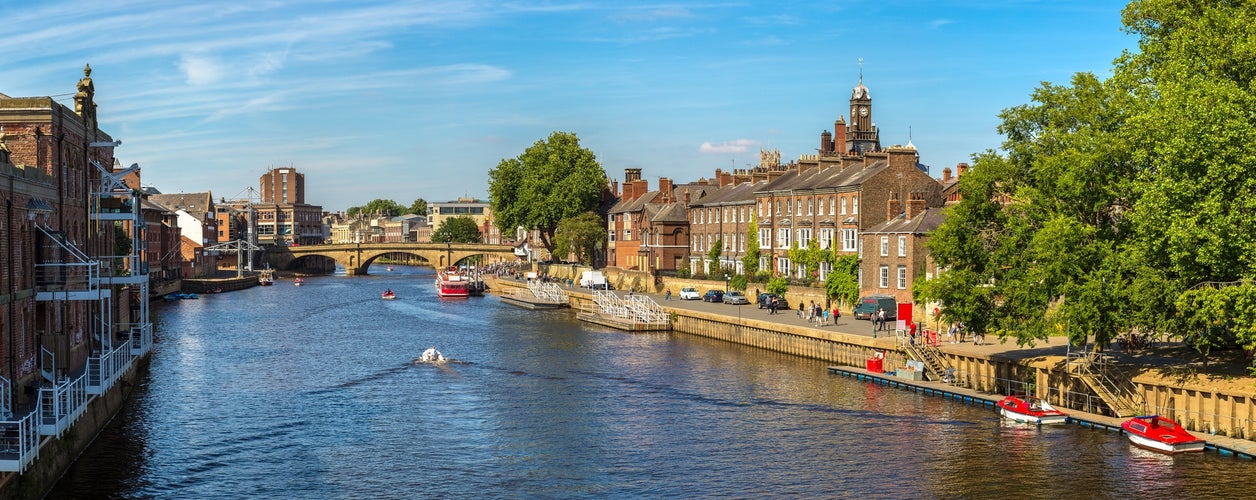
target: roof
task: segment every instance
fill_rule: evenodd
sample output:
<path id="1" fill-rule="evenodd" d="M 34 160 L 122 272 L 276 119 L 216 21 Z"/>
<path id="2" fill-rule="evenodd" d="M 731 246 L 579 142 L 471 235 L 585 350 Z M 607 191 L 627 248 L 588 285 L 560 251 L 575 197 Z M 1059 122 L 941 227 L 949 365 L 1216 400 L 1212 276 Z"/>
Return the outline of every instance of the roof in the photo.
<path id="1" fill-rule="evenodd" d="M 937 229 L 945 219 L 945 212 L 939 208 L 928 208 L 911 219 L 906 219 L 901 215 L 876 225 L 862 232 L 864 234 L 927 234 Z"/>
<path id="2" fill-rule="evenodd" d="M 653 222 L 665 222 L 688 223 L 687 205 L 680 201 L 667 204 L 651 204 L 647 207 L 653 209 L 655 213 L 651 215 L 650 220 Z"/>
<path id="3" fill-rule="evenodd" d="M 691 200 L 691 206 L 725 205 L 730 204 L 753 204 L 755 197 L 755 193 L 766 185 L 767 181 L 758 181 L 756 182 L 745 182 L 738 184 L 732 184 L 716 189 L 697 201 Z"/>
<path id="4" fill-rule="evenodd" d="M 199 193 L 159 194 L 149 195 L 148 199 L 153 202 L 169 208 L 173 210 L 183 210 L 189 214 L 201 220 L 205 220 L 207 214 L 211 214 L 213 204 L 211 192 L 201 192 Z"/>
<path id="5" fill-rule="evenodd" d="M 631 200 L 619 199 L 608 211 L 608 213 L 619 213 L 638 212 L 643 210 L 646 204 L 650 203 L 661 193 L 658 191 L 649 191 Z"/>

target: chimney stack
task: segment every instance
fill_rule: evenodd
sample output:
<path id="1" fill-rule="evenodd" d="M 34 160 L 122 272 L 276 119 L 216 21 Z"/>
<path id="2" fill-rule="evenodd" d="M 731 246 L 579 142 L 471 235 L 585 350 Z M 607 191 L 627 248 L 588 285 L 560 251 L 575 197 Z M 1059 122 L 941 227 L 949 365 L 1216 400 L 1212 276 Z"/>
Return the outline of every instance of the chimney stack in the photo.
<path id="1" fill-rule="evenodd" d="M 890 197 L 887 203 L 887 220 L 891 220 L 897 218 L 903 211 L 902 201 L 898 197 L 898 193 L 890 193 Z"/>
<path id="2" fill-rule="evenodd" d="M 638 179 L 633 182 L 634 187 L 633 188 L 634 194 L 633 199 L 639 198 L 645 194 L 649 191 L 648 186 L 648 180 Z"/>
<path id="3" fill-rule="evenodd" d="M 819 151 L 821 155 L 826 155 L 832 153 L 833 144 L 832 139 L 832 134 L 826 130 L 821 133 L 821 146 Z"/>
<path id="4" fill-rule="evenodd" d="M 722 188 L 729 185 L 733 184 L 733 176 L 726 172 L 717 172 L 718 176 L 718 185 Z"/>
<path id="5" fill-rule="evenodd" d="M 690 202 L 690 192 L 688 188 L 685 188 L 683 192 L 682 198 L 683 202 L 686 206 L 688 206 Z"/>
<path id="6" fill-rule="evenodd" d="M 914 192 L 910 193 L 906 213 L 906 219 L 912 219 L 925 211 L 927 204 L 923 192 Z"/>
<path id="7" fill-rule="evenodd" d="M 837 154 L 842 155 L 846 154 L 847 150 L 847 126 L 844 118 L 839 115 L 839 119 L 835 122 L 834 135 L 834 150 Z"/>
<path id="8" fill-rule="evenodd" d="M 957 164 L 957 177 L 965 174 L 969 166 L 967 163 L 962 162 Z"/>
<path id="9" fill-rule="evenodd" d="M 664 177 L 659 178 L 659 189 L 661 193 L 663 203 L 671 203 L 672 199 L 672 182 L 670 178 Z"/>
<path id="10" fill-rule="evenodd" d="M 950 167 L 944 167 L 943 170 L 942 183 L 948 183 L 951 179 L 952 171 Z"/>

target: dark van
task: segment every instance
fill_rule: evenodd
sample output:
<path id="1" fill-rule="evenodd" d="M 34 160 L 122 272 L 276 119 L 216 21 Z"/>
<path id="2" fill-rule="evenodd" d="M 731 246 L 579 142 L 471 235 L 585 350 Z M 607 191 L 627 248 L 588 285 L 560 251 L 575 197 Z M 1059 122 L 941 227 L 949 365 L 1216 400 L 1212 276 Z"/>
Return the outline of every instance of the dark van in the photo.
<path id="1" fill-rule="evenodd" d="M 879 309 L 885 309 L 885 317 L 887 321 L 894 321 L 897 317 L 897 303 L 893 296 L 885 295 L 870 295 L 860 299 L 853 311 L 855 319 L 872 319 Z"/>

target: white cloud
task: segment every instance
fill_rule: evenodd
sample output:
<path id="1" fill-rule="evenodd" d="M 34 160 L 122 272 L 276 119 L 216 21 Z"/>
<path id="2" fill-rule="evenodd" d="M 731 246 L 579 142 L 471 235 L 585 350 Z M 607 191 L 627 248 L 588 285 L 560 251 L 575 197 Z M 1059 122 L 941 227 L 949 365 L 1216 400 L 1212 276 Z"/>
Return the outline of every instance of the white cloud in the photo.
<path id="1" fill-rule="evenodd" d="M 946 25 L 953 24 L 955 21 L 948 19 L 936 19 L 929 23 L 932 28 L 939 28 Z"/>
<path id="2" fill-rule="evenodd" d="M 751 147 L 755 147 L 760 145 L 759 141 L 748 139 L 737 139 L 732 141 L 716 144 L 709 142 L 705 142 L 699 147 L 699 152 L 704 153 L 714 153 L 718 154 L 735 153 L 743 153 L 748 151 Z"/>
<path id="3" fill-rule="evenodd" d="M 195 86 L 211 85 L 219 81 L 225 72 L 220 64 L 216 61 L 207 57 L 188 55 L 183 55 L 179 63 L 179 67 L 183 74 L 188 85 Z"/>

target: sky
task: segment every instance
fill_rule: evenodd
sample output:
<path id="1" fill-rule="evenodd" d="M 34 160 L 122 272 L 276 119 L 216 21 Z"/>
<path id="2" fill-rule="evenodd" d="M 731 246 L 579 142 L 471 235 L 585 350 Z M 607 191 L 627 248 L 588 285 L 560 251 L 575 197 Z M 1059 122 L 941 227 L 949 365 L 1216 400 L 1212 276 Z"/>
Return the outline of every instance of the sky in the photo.
<path id="1" fill-rule="evenodd" d="M 1121 51 L 1137 49 L 1137 39 L 1121 31 L 1122 2 L 1104 0 L 774 1 L 661 2 L 606 0 L 521 0 L 505 2 L 444 0 L 60 1 L 0 2 L 0 93 L 15 97 L 50 96 L 72 108 L 76 83 L 90 63 L 101 129 L 123 143 L 114 152 L 121 163 L 141 165 L 143 183 L 166 193 L 211 191 L 216 198 L 242 199 L 270 168 L 293 167 L 306 176 L 306 202 L 337 212 L 381 197 L 408 206 L 416 199 L 450 201 L 465 196 L 487 198 L 488 171 L 556 131 L 575 132 L 583 146 L 596 154 L 610 178 L 623 180 L 625 168 L 639 168 L 654 189 L 660 176 L 684 183 L 757 164 L 760 148 L 780 150 L 783 163 L 818 150 L 821 133 L 847 114 L 851 90 L 862 79 L 869 90 L 883 146 L 914 144 L 933 176 L 1001 143 L 997 128 L 1001 110 L 1024 104 L 1043 82 L 1065 86 L 1078 71 L 1107 77 Z"/>

